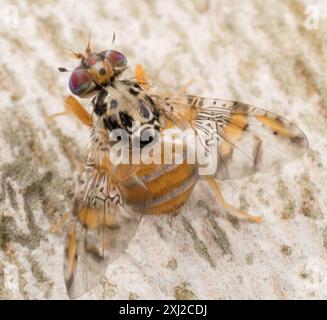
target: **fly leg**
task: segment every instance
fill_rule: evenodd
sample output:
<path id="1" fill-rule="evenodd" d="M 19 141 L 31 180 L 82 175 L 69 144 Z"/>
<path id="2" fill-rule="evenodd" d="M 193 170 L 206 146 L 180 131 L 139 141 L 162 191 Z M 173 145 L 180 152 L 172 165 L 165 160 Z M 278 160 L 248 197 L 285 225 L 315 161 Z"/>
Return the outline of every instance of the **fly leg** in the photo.
<path id="1" fill-rule="evenodd" d="M 150 86 L 146 72 L 143 66 L 139 64 L 137 64 L 135 68 L 135 78 L 138 84 L 146 91 L 148 91 L 150 87 Z"/>
<path id="2" fill-rule="evenodd" d="M 58 116 L 67 115 L 72 115 L 79 119 L 83 124 L 89 127 L 92 127 L 92 117 L 88 112 L 80 103 L 77 99 L 72 96 L 68 96 L 65 100 L 64 104 L 65 108 L 66 109 L 62 112 L 54 114 L 48 117 L 49 121 Z"/>
<path id="3" fill-rule="evenodd" d="M 150 87 L 150 84 L 144 67 L 143 66 L 138 64 L 135 69 L 135 77 L 138 84 L 146 91 L 148 91 Z M 194 79 L 190 79 L 188 82 L 179 89 L 177 95 L 185 95 L 189 86 L 194 82 Z M 176 93 L 166 92 L 160 94 L 161 96 L 166 98 L 171 96 L 176 95 Z"/>
<path id="4" fill-rule="evenodd" d="M 233 216 L 240 219 L 247 220 L 254 222 L 259 223 L 263 220 L 261 216 L 251 215 L 247 213 L 242 211 L 239 209 L 232 206 L 227 203 L 226 203 L 220 190 L 219 185 L 215 179 L 210 179 L 209 178 L 208 183 L 213 192 L 214 192 L 221 207 L 225 209 Z"/>

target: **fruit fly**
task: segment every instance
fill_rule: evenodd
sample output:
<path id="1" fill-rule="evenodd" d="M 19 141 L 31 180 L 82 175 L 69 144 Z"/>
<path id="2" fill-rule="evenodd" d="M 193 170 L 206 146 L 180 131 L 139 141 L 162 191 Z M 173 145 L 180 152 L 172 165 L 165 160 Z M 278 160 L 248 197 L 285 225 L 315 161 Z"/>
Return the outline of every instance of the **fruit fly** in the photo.
<path id="1" fill-rule="evenodd" d="M 81 62 L 72 72 L 69 81 L 69 88 L 73 94 L 81 98 L 89 97 L 106 85 L 126 69 L 127 65 L 127 59 L 123 54 L 115 50 L 105 50 L 93 53 L 90 47 L 90 38 L 84 54 L 72 51 L 74 57 L 80 60 Z M 66 68 L 62 67 L 58 68 L 60 72 L 68 72 Z M 113 37 L 113 43 L 114 41 L 114 35 Z"/>
<path id="2" fill-rule="evenodd" d="M 81 96 L 93 94 L 91 101 L 92 114 L 89 114 L 75 97 L 69 96 L 66 100 L 66 110 L 70 110 L 77 118 L 91 130 L 91 145 L 84 168 L 78 177 L 78 185 L 73 204 L 70 224 L 66 239 L 64 259 L 64 277 L 69 296 L 75 298 L 92 288 L 104 272 L 107 265 L 119 257 L 137 230 L 141 217 L 145 215 L 167 215 L 178 214 L 190 196 L 197 182 L 202 178 L 206 180 L 214 193 L 221 208 L 235 217 L 255 222 L 261 222 L 261 217 L 244 212 L 226 203 L 220 191 L 218 181 L 226 179 L 237 179 L 259 172 L 271 170 L 274 166 L 283 164 L 304 154 L 308 145 L 306 137 L 298 127 L 281 116 L 263 109 L 239 102 L 186 95 L 177 95 L 153 93 L 144 69 L 138 64 L 135 70 L 135 78 L 126 78 L 117 76 L 127 64 L 125 56 L 119 55 L 118 64 L 111 59 L 110 51 L 92 53 L 88 46 L 86 59 L 83 55 L 81 65 L 75 69 L 71 77 L 79 77 L 79 72 L 88 74 L 75 81 L 71 79 L 70 89 L 74 94 Z M 165 162 L 164 134 L 177 128 L 191 130 L 196 137 L 204 137 L 200 142 L 206 152 L 215 146 L 217 165 L 215 171 L 201 176 L 202 163 L 196 161 L 188 162 L 185 158 L 186 148 L 175 141 L 170 142 L 173 155 L 181 156 L 180 161 L 173 163 Z M 160 151 L 159 162 L 115 163 L 109 155 L 118 142 L 128 149 L 136 138 L 149 129 L 157 134 L 138 144 L 137 150 L 141 152 L 148 150 L 151 145 L 148 157 L 154 154 L 152 147 L 157 146 L 156 151 Z M 117 130 L 123 130 L 128 139 L 123 143 L 118 138 L 114 143 L 111 134 Z M 95 70 L 89 71 L 95 66 Z"/>

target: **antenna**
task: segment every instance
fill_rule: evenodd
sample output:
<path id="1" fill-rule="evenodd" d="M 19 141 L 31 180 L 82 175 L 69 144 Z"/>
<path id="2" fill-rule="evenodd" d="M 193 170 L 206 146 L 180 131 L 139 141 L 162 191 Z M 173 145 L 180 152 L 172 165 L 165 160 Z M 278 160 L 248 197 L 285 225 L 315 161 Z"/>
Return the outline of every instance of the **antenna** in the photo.
<path id="1" fill-rule="evenodd" d="M 113 33 L 112 42 L 112 46 L 114 44 L 116 36 L 115 34 L 115 30 Z"/>
<path id="2" fill-rule="evenodd" d="M 92 52 L 90 45 L 90 41 L 92 32 L 92 27 L 89 33 L 88 42 L 86 49 L 85 50 L 85 51 L 87 55 L 88 56 L 89 56 L 93 53 Z"/>
<path id="3" fill-rule="evenodd" d="M 94 23 L 91 28 L 89 33 L 88 42 L 87 46 L 85 51 L 87 55 L 88 56 L 92 55 L 91 44 L 90 46 L 91 41 L 91 37 L 94 27 L 96 23 Z"/>

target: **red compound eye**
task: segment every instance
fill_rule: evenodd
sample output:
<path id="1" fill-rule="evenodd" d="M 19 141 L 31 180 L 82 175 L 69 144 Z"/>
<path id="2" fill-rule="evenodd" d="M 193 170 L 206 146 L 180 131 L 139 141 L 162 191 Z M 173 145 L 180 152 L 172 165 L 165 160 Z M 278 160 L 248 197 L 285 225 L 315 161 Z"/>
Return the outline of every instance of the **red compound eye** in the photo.
<path id="1" fill-rule="evenodd" d="M 88 93 L 94 84 L 92 79 L 88 73 L 84 68 L 76 68 L 72 73 L 69 82 L 69 87 L 72 93 L 78 96 L 82 96 Z"/>
<path id="2" fill-rule="evenodd" d="M 82 97 L 86 96 L 94 90 L 96 90 L 97 86 L 93 80 L 91 76 L 87 71 L 91 67 L 98 69 L 97 63 L 107 59 L 113 68 L 119 68 L 127 66 L 127 60 L 125 56 L 121 53 L 117 51 L 113 50 L 106 50 L 100 53 L 96 53 L 86 59 L 83 59 L 82 64 L 77 67 L 72 73 L 69 82 L 69 87 L 72 93 L 75 95 Z"/>
<path id="3" fill-rule="evenodd" d="M 114 50 L 111 50 L 107 53 L 106 58 L 114 68 L 125 67 L 127 64 L 127 59 L 123 54 L 119 52 Z"/>

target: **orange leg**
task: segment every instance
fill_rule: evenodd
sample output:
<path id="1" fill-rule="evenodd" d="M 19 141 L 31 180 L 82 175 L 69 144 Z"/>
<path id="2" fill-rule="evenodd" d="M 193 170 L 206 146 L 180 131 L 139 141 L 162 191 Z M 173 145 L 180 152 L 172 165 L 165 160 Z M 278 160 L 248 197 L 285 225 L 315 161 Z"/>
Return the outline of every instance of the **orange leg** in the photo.
<path id="1" fill-rule="evenodd" d="M 150 85 L 145 69 L 142 65 L 138 64 L 135 68 L 135 77 L 138 84 L 146 91 L 148 91 L 150 87 Z M 190 79 L 189 81 L 178 90 L 178 95 L 185 95 L 189 86 L 194 82 L 194 79 Z M 161 93 L 160 95 L 164 97 L 169 97 L 175 95 L 177 95 L 170 92 L 166 92 L 168 93 Z"/>
<path id="2" fill-rule="evenodd" d="M 146 91 L 148 91 L 150 87 L 150 86 L 146 72 L 143 66 L 137 64 L 135 68 L 135 78 L 138 84 Z"/>
<path id="3" fill-rule="evenodd" d="M 233 207 L 227 203 L 225 201 L 220 191 L 219 185 L 215 179 L 210 179 L 209 178 L 208 183 L 212 190 L 215 194 L 220 205 L 230 213 L 231 215 L 236 217 L 236 218 L 248 220 L 254 222 L 259 223 L 262 221 L 262 217 L 253 215 L 251 215 L 238 209 Z"/>
<path id="4" fill-rule="evenodd" d="M 68 96 L 65 100 L 64 107 L 65 105 L 65 111 L 58 113 L 52 115 L 48 117 L 49 121 L 58 116 L 65 115 L 72 115 L 76 117 L 85 125 L 89 127 L 92 127 L 92 117 L 87 111 L 79 102 L 77 99 L 72 96 Z"/>

